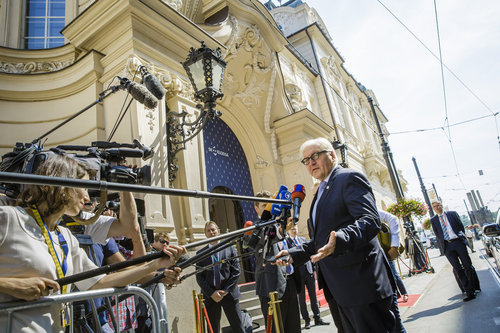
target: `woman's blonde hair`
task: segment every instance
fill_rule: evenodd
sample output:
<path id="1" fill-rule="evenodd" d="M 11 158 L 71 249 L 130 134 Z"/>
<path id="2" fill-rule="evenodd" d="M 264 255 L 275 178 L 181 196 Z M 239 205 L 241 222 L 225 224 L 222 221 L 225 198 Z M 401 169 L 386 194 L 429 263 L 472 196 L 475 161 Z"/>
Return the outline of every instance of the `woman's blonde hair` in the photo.
<path id="1" fill-rule="evenodd" d="M 40 204 L 45 202 L 48 206 L 39 212 L 44 217 L 59 211 L 70 202 L 73 195 L 75 195 L 75 188 L 60 187 L 45 185 L 29 185 L 21 194 L 18 199 L 18 203 L 23 206 L 28 207 L 34 205 L 40 206 Z M 84 164 L 70 157 L 61 155 L 57 155 L 46 160 L 39 166 L 35 174 L 45 176 L 80 179 L 87 175 L 93 177 L 95 172 Z"/>

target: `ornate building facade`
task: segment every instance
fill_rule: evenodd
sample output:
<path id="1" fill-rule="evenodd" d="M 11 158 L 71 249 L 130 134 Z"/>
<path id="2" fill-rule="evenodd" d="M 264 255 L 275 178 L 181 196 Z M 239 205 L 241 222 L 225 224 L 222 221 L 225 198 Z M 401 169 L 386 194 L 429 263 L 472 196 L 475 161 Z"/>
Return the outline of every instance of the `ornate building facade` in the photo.
<path id="1" fill-rule="evenodd" d="M 129 160 L 131 164 L 151 163 L 153 185 L 230 194 L 251 195 L 261 190 L 275 191 L 281 183 L 290 186 L 299 183 L 311 189 L 314 181 L 301 164 L 298 149 L 305 140 L 321 136 L 344 143 L 348 148 L 348 165 L 368 175 L 380 208 L 396 200 L 382 152 L 368 97 L 377 102 L 373 92 L 364 88 L 343 66 L 344 60 L 337 51 L 318 13 L 301 1 L 290 1 L 280 6 L 253 0 L 78 0 L 42 1 L 45 12 L 28 1 L 0 0 L 0 129 L 0 154 L 9 153 L 17 142 L 29 142 L 93 103 L 105 89 L 118 83 L 117 76 L 137 81 L 138 66 L 143 66 L 159 78 L 168 93 L 153 110 L 133 100 L 111 141 L 130 143 L 135 138 L 156 151 L 151 161 Z M 145 200 L 146 226 L 171 233 L 172 238 L 184 244 L 204 238 L 203 225 L 209 219 L 217 221 L 224 231 L 242 228 L 244 221 L 256 219 L 251 203 L 172 196 L 137 195 Z M 186 143 L 186 147 L 173 156 L 167 140 L 169 111 L 186 111 L 192 120 L 198 115 L 192 88 L 181 65 L 192 46 L 197 49 L 202 41 L 210 48 L 220 48 L 227 64 L 223 84 L 224 97 L 216 104 L 223 116 L 208 122 L 201 134 Z M 122 91 L 113 94 L 43 139 L 45 150 L 62 144 L 89 145 L 92 141 L 108 139 L 123 108 L 126 93 Z M 191 331 L 192 320 L 181 312 L 192 312 L 190 301 L 186 308 L 173 309 L 169 315 L 182 319 L 177 324 L 181 331 Z M 298 230 L 305 235 L 307 214 L 302 213 Z M 375 108 L 382 125 L 388 120 L 376 104 Z M 307 196 L 302 212 L 307 212 L 313 196 Z"/>

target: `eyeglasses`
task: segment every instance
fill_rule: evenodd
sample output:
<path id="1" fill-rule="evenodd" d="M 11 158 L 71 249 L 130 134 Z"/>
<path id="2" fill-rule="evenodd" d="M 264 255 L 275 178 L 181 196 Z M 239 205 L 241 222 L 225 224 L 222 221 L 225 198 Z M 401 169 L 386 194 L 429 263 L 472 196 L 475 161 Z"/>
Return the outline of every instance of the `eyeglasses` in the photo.
<path id="1" fill-rule="evenodd" d="M 159 239 L 159 242 L 163 244 L 169 245 L 169 241 L 163 239 Z"/>
<path id="2" fill-rule="evenodd" d="M 316 152 L 312 154 L 309 157 L 305 157 L 305 158 L 301 160 L 301 163 L 305 165 L 309 165 L 309 164 L 311 160 L 315 161 L 319 158 L 320 154 L 327 152 L 329 152 L 328 150 L 324 150 L 322 151 Z"/>

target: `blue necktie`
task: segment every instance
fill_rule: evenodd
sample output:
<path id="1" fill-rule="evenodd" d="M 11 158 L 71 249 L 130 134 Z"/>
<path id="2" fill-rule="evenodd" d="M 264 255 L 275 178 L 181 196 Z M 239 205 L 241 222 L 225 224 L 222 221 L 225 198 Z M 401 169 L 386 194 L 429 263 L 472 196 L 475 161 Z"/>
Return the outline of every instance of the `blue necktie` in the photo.
<path id="1" fill-rule="evenodd" d="M 443 216 L 439 215 L 438 215 L 442 229 L 443 229 L 443 234 L 444 240 L 449 240 L 450 238 L 449 231 L 447 226 L 443 218 Z"/>
<path id="2" fill-rule="evenodd" d="M 293 273 L 293 267 L 292 265 L 288 265 L 287 267 L 286 265 L 286 274 L 289 275 Z M 283 240 L 283 244 L 282 249 L 285 250 L 289 248 L 287 242 L 286 244 L 286 240 Z"/>
<path id="3" fill-rule="evenodd" d="M 220 290 L 221 286 L 221 281 L 220 268 L 220 264 L 216 264 L 214 267 L 214 276 L 215 288 L 218 290 Z M 216 255 L 212 255 L 215 264 L 218 260 L 216 256 Z"/>
<path id="4" fill-rule="evenodd" d="M 319 186 L 317 194 L 315 203 L 313 209 L 312 213 L 313 227 L 315 227 L 316 223 L 315 219 L 316 217 L 316 211 L 318 203 L 326 186 L 327 182 L 323 181 L 322 181 Z"/>

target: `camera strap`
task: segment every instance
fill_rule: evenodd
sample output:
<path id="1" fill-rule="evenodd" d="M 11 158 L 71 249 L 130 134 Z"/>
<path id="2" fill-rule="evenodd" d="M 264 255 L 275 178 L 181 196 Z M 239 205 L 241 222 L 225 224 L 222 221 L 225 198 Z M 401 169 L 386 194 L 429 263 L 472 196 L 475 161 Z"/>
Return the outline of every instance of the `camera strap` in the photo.
<path id="1" fill-rule="evenodd" d="M 53 241 L 51 235 L 36 206 L 34 206 L 31 208 L 36 220 L 42 231 L 42 233 L 49 250 L 49 252 L 55 264 L 58 278 L 62 278 L 65 276 L 67 269 L 67 258 L 69 250 L 67 242 L 57 226 L 56 231 L 58 235 L 59 243 L 63 253 L 63 259 L 62 264 L 55 250 Z M 67 293 L 67 284 L 62 287 L 62 293 Z"/>

